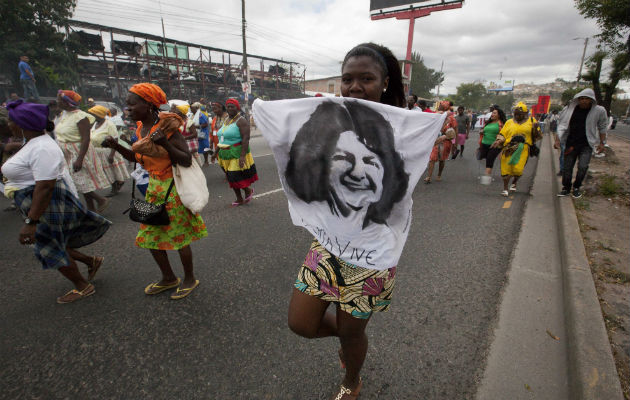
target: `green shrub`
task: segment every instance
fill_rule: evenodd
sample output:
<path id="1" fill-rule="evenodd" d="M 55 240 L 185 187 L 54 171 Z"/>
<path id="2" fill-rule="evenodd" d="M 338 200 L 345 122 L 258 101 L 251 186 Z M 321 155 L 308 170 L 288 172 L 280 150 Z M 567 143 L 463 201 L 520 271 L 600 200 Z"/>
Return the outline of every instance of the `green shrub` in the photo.
<path id="1" fill-rule="evenodd" d="M 599 186 L 599 191 L 601 195 L 608 196 L 613 196 L 620 193 L 622 189 L 621 185 L 616 182 L 615 176 L 609 175 L 604 175 L 601 179 Z"/>

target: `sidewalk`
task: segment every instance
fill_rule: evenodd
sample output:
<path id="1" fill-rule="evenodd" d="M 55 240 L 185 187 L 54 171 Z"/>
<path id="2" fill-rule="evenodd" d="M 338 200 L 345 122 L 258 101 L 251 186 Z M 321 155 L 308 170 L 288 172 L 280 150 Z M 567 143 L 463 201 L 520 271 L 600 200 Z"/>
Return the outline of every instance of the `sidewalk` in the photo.
<path id="1" fill-rule="evenodd" d="M 477 394 L 478 400 L 513 399 L 598 399 L 615 400 L 623 398 L 608 339 L 571 199 L 556 197 L 558 185 L 550 136 L 546 135 L 541 144 L 542 148 L 535 179 L 523 218 L 523 225 L 513 256 L 500 308 L 498 321 L 485 372 Z"/>

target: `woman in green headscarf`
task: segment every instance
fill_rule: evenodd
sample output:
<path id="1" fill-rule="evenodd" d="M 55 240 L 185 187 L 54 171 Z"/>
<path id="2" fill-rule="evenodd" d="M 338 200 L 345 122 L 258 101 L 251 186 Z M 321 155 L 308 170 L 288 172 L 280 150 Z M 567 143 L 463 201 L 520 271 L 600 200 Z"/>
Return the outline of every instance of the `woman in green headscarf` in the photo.
<path id="1" fill-rule="evenodd" d="M 516 192 L 516 183 L 522 175 L 525 166 L 529 156 L 529 151 L 534 142 L 540 138 L 540 131 L 536 119 L 532 118 L 528 118 L 528 108 L 523 102 L 519 102 L 513 110 L 514 118 L 506 122 L 491 147 L 496 148 L 503 147 L 503 152 L 501 158 L 501 173 L 504 185 L 504 189 L 501 194 L 507 197 L 509 192 Z"/>

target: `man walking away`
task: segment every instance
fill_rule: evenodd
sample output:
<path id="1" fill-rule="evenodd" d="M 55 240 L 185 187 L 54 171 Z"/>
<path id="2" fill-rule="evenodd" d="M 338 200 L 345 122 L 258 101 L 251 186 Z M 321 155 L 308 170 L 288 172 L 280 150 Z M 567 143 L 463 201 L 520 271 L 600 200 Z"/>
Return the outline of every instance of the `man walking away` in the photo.
<path id="1" fill-rule="evenodd" d="M 20 74 L 20 82 L 23 88 L 24 94 L 24 98 L 28 101 L 34 100 L 39 102 L 39 95 L 35 84 L 36 82 L 34 75 L 30 66 L 28 63 L 29 57 L 25 55 L 20 57 L 20 62 L 18 63 L 18 67 Z"/>
<path id="2" fill-rule="evenodd" d="M 464 106 L 459 106 L 457 110 L 457 115 L 454 117 L 457 122 L 457 135 L 454 141 L 454 145 L 455 143 L 452 159 L 456 158 L 458 154 L 460 154 L 460 158 L 463 157 L 464 145 L 469 136 L 470 126 L 470 118 L 464 111 Z M 461 149 L 457 150 L 457 145 L 459 145 Z"/>
<path id="3" fill-rule="evenodd" d="M 608 121 L 607 113 L 604 107 L 596 105 L 594 91 L 589 88 L 578 93 L 569 104 L 560 114 L 558 126 L 558 134 L 555 141 L 554 148 L 558 149 L 564 144 L 564 160 L 562 180 L 563 190 L 557 195 L 561 197 L 569 195 L 573 186 L 572 197 L 577 198 L 582 196 L 580 188 L 587 172 L 594 147 L 599 152 L 603 151 Z M 577 160 L 578 167 L 575 181 L 571 184 L 573 170 Z"/>

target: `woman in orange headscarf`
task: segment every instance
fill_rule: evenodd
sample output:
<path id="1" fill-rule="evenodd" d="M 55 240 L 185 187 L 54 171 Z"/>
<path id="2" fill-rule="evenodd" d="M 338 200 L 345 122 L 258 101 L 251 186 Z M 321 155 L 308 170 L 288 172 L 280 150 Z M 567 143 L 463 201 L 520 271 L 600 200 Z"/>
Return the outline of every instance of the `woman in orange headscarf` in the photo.
<path id="1" fill-rule="evenodd" d="M 455 137 L 457 125 L 456 121 L 450 110 L 451 105 L 450 101 L 441 101 L 437 113 L 446 113 L 447 115 L 440 135 L 436 140 L 431 154 L 427 173 L 424 182 L 428 184 L 432 182 L 432 176 L 434 168 L 436 162 L 439 162 L 438 174 L 436 178 L 437 181 L 441 181 L 442 174 L 446 161 L 450 155 L 452 143 L 451 140 Z"/>
<path id="2" fill-rule="evenodd" d="M 188 168 L 192 163 L 192 158 L 185 140 L 179 130 L 184 121 L 175 113 L 159 113 L 159 107 L 167 103 L 166 95 L 158 86 L 147 83 L 142 83 L 132 86 L 126 100 L 130 118 L 138 122 L 137 134 L 139 143 L 151 141 L 153 145 L 159 145 L 166 153 L 158 155 L 149 155 L 134 151 L 135 147 L 129 150 L 121 146 L 117 141 L 110 137 L 106 138 L 105 145 L 114 149 L 123 155 L 127 160 L 140 162 L 149 174 L 149 182 L 145 200 L 151 203 L 164 203 L 166 197 L 166 207 L 171 224 L 164 226 L 156 226 L 141 224 L 136 240 L 136 246 L 149 249 L 162 274 L 162 279 L 148 285 L 145 289 L 146 295 L 154 295 L 169 289 L 178 288 L 170 299 L 180 299 L 186 296 L 199 285 L 199 281 L 194 277 L 192 251 L 189 244 L 207 235 L 205 224 L 199 215 L 191 212 L 183 205 L 173 182 L 173 163 Z M 184 268 L 184 277 L 183 282 L 175 275 L 171 267 L 166 250 L 177 250 Z"/>
<path id="3" fill-rule="evenodd" d="M 89 210 L 102 213 L 109 204 L 109 200 L 97 194 L 96 190 L 110 187 L 108 179 L 101 166 L 100 159 L 90 141 L 90 129 L 95 120 L 93 116 L 79 109 L 78 106 L 81 99 L 81 95 L 69 90 L 62 90 L 58 91 L 57 103 L 63 111 L 55 127 L 55 137 L 64 154 L 66 162 L 78 192 L 83 194 Z"/>

